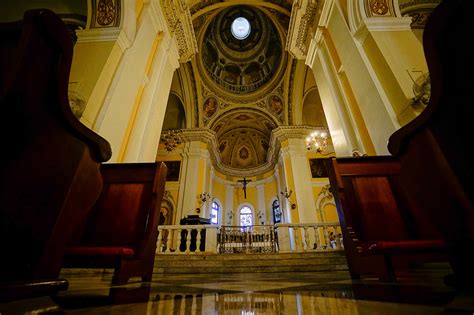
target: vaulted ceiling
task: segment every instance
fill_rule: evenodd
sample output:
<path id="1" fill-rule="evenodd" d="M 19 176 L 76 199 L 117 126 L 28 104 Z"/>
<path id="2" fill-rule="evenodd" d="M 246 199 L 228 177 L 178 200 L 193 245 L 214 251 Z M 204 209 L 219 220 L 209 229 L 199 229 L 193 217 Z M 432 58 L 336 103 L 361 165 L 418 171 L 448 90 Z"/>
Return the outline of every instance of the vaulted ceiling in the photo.
<path id="1" fill-rule="evenodd" d="M 190 3 L 190 9 L 193 20 L 194 31 L 197 41 L 198 53 L 186 67 L 182 67 L 181 72 L 191 72 L 196 94 L 196 116 L 186 118 L 194 120 L 192 127 L 207 128 L 215 132 L 217 139 L 217 151 L 220 156 L 220 161 L 227 169 L 255 169 L 267 163 L 267 156 L 272 130 L 281 125 L 288 125 L 288 100 L 289 82 L 285 81 L 294 66 L 285 48 L 286 34 L 289 24 L 292 1 L 276 1 L 260 2 L 256 5 L 233 5 L 229 2 L 213 1 L 196 1 Z M 238 18 L 247 20 L 249 29 L 241 29 L 245 36 L 239 38 L 231 28 Z"/>

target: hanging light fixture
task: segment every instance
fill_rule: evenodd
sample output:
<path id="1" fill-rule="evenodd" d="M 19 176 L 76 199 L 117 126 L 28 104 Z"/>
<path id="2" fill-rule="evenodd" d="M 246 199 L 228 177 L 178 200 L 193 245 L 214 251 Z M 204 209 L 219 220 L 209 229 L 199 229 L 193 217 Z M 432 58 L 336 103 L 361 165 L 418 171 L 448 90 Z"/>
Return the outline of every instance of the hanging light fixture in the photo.
<path id="1" fill-rule="evenodd" d="M 327 147 L 328 143 L 328 136 L 327 132 L 321 131 L 316 131 L 312 133 L 311 134 L 311 135 L 306 138 L 306 144 L 307 150 L 315 149 L 318 153 L 320 153 Z"/>
<path id="2" fill-rule="evenodd" d="M 169 152 L 173 151 L 178 145 L 182 143 L 181 132 L 181 130 L 167 130 L 161 133 L 160 142 L 162 142 L 165 146 L 166 150 Z"/>

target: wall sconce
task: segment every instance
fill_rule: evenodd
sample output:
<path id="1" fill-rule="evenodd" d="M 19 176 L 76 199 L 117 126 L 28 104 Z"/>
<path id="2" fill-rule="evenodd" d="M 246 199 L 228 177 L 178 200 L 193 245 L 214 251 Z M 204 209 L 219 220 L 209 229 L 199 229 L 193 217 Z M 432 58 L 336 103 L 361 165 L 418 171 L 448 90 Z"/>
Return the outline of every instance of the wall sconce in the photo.
<path id="1" fill-rule="evenodd" d="M 317 153 L 321 153 L 327 146 L 328 142 L 328 136 L 327 132 L 324 132 L 316 131 L 312 133 L 311 134 L 311 135 L 306 138 L 306 144 L 307 150 L 315 149 Z"/>
<path id="2" fill-rule="evenodd" d="M 160 141 L 164 144 L 167 151 L 170 152 L 177 146 L 182 143 L 181 132 L 181 130 L 165 130 L 167 131 L 163 131 L 160 137 Z"/>
<path id="3" fill-rule="evenodd" d="M 211 198 L 212 198 L 210 194 L 208 192 L 204 192 L 199 194 L 199 198 L 201 202 L 201 205 L 197 208 L 195 209 L 196 213 L 200 214 L 202 206 L 206 203 L 205 202 Z"/>
<path id="4" fill-rule="evenodd" d="M 296 209 L 296 204 L 292 203 L 289 198 L 290 198 L 290 195 L 291 197 L 293 191 L 290 189 L 289 191 L 288 188 L 287 189 L 286 187 L 284 192 L 280 192 L 282 196 L 286 199 L 287 199 L 291 206 L 292 211 L 293 210 Z"/>
<path id="5" fill-rule="evenodd" d="M 212 197 L 211 196 L 208 192 L 204 192 L 200 194 L 199 197 L 203 204 L 204 203 L 209 199 Z"/>
<path id="6" fill-rule="evenodd" d="M 289 198 L 291 195 L 293 191 L 290 189 L 288 192 L 288 187 L 287 189 L 286 187 L 284 192 L 280 192 L 283 197 L 287 199 L 289 199 Z"/>

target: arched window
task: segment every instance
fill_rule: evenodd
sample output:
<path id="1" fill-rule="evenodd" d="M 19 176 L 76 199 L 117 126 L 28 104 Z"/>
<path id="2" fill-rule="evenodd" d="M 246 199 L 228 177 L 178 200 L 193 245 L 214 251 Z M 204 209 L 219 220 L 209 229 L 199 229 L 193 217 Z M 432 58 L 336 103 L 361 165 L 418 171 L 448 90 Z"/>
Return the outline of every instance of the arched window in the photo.
<path id="1" fill-rule="evenodd" d="M 215 202 L 212 202 L 210 214 L 210 220 L 211 224 L 218 224 L 219 219 L 219 214 L 220 208 L 219 204 L 214 201 Z"/>
<path id="2" fill-rule="evenodd" d="M 252 211 L 249 206 L 245 206 L 241 208 L 240 213 L 240 226 L 251 226 L 252 224 Z"/>
<path id="3" fill-rule="evenodd" d="M 278 200 L 275 200 L 272 204 L 273 216 L 275 225 L 277 223 L 281 223 L 281 214 L 280 205 Z"/>

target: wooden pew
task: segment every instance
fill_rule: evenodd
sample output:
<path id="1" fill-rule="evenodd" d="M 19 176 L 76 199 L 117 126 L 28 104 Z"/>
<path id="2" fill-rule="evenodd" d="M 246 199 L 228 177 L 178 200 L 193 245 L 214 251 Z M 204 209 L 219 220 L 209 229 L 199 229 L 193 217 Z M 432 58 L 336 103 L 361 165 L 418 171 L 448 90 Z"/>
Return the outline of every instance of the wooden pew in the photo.
<path id="1" fill-rule="evenodd" d="M 401 163 L 395 158 L 390 156 L 378 157 L 348 158 L 333 158 L 325 161 L 340 220 L 344 244 L 350 272 L 353 278 L 358 278 L 364 275 L 378 276 L 381 280 L 392 281 L 396 279 L 395 269 L 406 268 L 411 263 L 433 261 L 447 261 L 446 251 L 447 245 L 440 233 L 428 218 L 418 211 L 409 206 L 400 186 L 399 177 L 401 170 Z"/>
<path id="2" fill-rule="evenodd" d="M 67 248 L 63 267 L 78 268 L 115 268 L 112 284 L 124 284 L 132 277 L 141 277 L 143 281 L 150 281 L 152 276 L 158 231 L 159 216 L 165 185 L 167 168 L 164 163 L 137 163 L 103 164 L 101 168 L 104 184 L 103 190 L 88 219 L 83 226 L 79 227 L 71 243 Z"/>
<path id="3" fill-rule="evenodd" d="M 449 244 L 450 261 L 455 278 L 452 284 L 467 287 L 472 286 L 474 279 L 474 256 L 471 252 L 474 247 L 474 169 L 472 154 L 474 127 L 474 51 L 465 45 L 465 39 L 472 37 L 474 30 L 474 20 L 470 14 L 474 9 L 474 1 L 448 1 L 444 0 L 433 11 L 424 29 L 423 44 L 431 81 L 431 97 L 425 110 L 414 120 L 390 136 L 388 147 L 391 154 L 400 160 L 402 169 L 400 176 L 404 191 L 408 195 L 412 206 L 424 212 L 439 229 Z"/>
<path id="4" fill-rule="evenodd" d="M 416 230 L 420 233 L 415 240 L 427 241 L 426 249 L 442 256 L 444 251 L 441 241 L 446 242 L 446 255 L 450 262 L 455 276 L 448 282 L 459 287 L 471 287 L 474 280 L 474 256 L 471 252 L 474 245 L 474 169 L 470 152 L 473 143 L 474 127 L 474 53 L 463 44 L 466 38 L 470 38 L 474 30 L 474 19 L 468 14 L 474 10 L 474 1 L 450 1 L 444 0 L 434 10 L 429 18 L 424 31 L 423 43 L 431 81 L 431 97 L 425 110 L 414 120 L 390 136 L 388 147 L 392 157 L 368 159 L 336 159 L 330 167 L 332 171 L 331 182 L 338 206 L 341 223 L 346 226 L 347 254 L 352 275 L 356 277 L 366 272 L 367 266 L 375 265 L 380 254 L 398 252 L 401 247 L 414 247 L 413 253 L 422 252 L 426 256 L 420 242 L 415 246 L 413 242 L 402 244 L 403 239 L 412 236 L 405 231 Z M 386 215 L 382 220 L 385 229 L 374 238 L 388 241 L 382 238 L 396 238 L 399 244 L 392 244 L 392 250 L 386 243 L 373 247 L 373 253 L 361 243 L 375 241 L 371 235 L 373 226 L 365 223 L 358 215 L 377 215 L 382 209 Z M 368 169 L 378 169 L 376 173 L 366 174 Z M 356 178 L 370 176 L 361 181 Z"/>
<path id="5" fill-rule="evenodd" d="M 23 21 L 0 24 L 0 103 L 3 119 L 0 125 L 0 134 L 3 150 L 0 159 L 0 245 L 3 254 L 0 260 L 0 285 L 5 292 L 7 300 L 54 291 L 54 279 L 58 279 L 66 243 L 75 224 L 84 219 L 99 195 L 102 185 L 102 181 L 99 169 L 100 163 L 108 160 L 112 154 L 109 143 L 79 122 L 74 116 L 68 103 L 68 85 L 73 45 L 67 29 L 59 17 L 50 11 L 42 9 L 26 11 Z M 60 288 L 68 287 L 63 281 Z"/>

